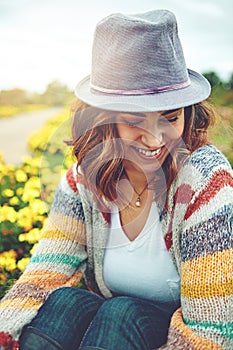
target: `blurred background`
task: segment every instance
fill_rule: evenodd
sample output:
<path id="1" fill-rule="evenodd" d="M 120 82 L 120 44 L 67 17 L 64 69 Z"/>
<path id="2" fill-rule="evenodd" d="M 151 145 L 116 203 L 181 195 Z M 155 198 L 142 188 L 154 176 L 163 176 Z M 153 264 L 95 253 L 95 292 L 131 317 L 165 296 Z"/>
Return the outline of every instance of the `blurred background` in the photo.
<path id="1" fill-rule="evenodd" d="M 216 125 L 210 130 L 211 141 L 220 148 L 233 166 L 233 113 L 233 46 L 232 42 L 233 24 L 232 18 L 233 4 L 232 0 L 191 0 L 187 1 L 173 0 L 97 0 L 0 0 L 0 175 L 0 298 L 25 268 L 40 236 L 57 183 L 62 175 L 74 160 L 69 149 L 62 140 L 70 138 L 70 109 L 74 96 L 73 91 L 78 81 L 90 73 L 92 41 L 96 23 L 104 17 L 114 12 L 135 13 L 164 8 L 173 11 L 177 17 L 180 38 L 183 46 L 187 67 L 204 74 L 209 80 L 212 86 L 210 101 L 218 113 Z"/>
<path id="2" fill-rule="evenodd" d="M 187 2 L 178 0 L 120 0 L 116 1 L 108 0 L 90 1 L 68 0 L 0 0 L 0 29 L 1 51 L 0 80 L 0 89 L 9 89 L 17 87 L 33 92 L 43 92 L 49 82 L 56 80 L 68 85 L 69 89 L 73 89 L 78 81 L 90 72 L 92 38 L 96 23 L 104 17 L 114 12 L 137 13 L 159 8 L 165 8 L 175 12 L 177 17 L 180 36 L 186 58 L 187 66 L 201 72 L 214 71 L 222 79 L 227 80 L 232 72 L 233 47 L 232 43 L 233 23 L 232 19 L 233 5 L 232 0 L 191 0 Z"/>

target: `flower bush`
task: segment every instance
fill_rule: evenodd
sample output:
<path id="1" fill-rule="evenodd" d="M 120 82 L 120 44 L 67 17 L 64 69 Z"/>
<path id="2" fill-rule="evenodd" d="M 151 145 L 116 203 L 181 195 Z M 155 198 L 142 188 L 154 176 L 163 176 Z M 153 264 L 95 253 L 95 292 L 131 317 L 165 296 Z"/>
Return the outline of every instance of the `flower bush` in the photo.
<path id="1" fill-rule="evenodd" d="M 39 171 L 40 160 L 36 159 L 27 158 L 22 165 L 18 166 L 7 165 L 1 157 L 0 162 L 0 181 L 1 185 L 0 190 L 0 255 L 0 294 L 2 295 L 7 287 L 11 285 L 24 269 L 29 259 L 33 245 L 37 242 L 40 231 L 47 216 L 46 208 L 40 197 L 40 181 L 37 175 Z M 24 235 L 28 235 L 29 239 L 24 238 Z"/>
<path id="2" fill-rule="evenodd" d="M 3 156 L 0 156 L 0 298 L 4 295 L 7 289 L 11 287 L 14 282 L 20 275 L 28 263 L 31 256 L 40 237 L 42 229 L 46 221 L 50 205 L 53 197 L 54 191 L 62 175 L 74 160 L 72 157 L 69 147 L 63 142 L 63 138 L 69 138 L 70 125 L 68 111 L 64 112 L 53 118 L 40 130 L 29 138 L 29 146 L 32 153 L 32 157 L 25 157 L 20 165 L 9 165 L 5 163 Z"/>

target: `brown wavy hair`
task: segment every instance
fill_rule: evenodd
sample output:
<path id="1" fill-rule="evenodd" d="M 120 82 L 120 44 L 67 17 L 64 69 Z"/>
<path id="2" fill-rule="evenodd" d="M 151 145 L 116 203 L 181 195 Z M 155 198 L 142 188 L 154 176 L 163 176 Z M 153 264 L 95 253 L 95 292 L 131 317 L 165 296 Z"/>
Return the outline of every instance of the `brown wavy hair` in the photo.
<path id="1" fill-rule="evenodd" d="M 108 201 L 114 201 L 117 196 L 117 184 L 124 174 L 125 175 L 123 163 L 124 155 L 123 148 L 117 131 L 115 117 L 116 113 L 90 106 L 79 100 L 74 103 L 72 110 L 73 115 L 72 136 L 72 141 L 68 143 L 73 146 L 73 153 L 77 160 L 77 164 L 81 166 L 86 185 L 98 198 L 103 198 Z M 185 124 L 182 139 L 168 156 L 161 168 L 165 176 L 166 186 L 156 186 L 160 180 L 159 173 L 155 174 L 154 187 L 160 189 L 157 193 L 157 198 L 166 194 L 180 167 L 187 156 L 198 148 L 209 143 L 207 135 L 207 129 L 213 122 L 215 118 L 214 109 L 205 101 L 184 108 L 184 116 Z"/>

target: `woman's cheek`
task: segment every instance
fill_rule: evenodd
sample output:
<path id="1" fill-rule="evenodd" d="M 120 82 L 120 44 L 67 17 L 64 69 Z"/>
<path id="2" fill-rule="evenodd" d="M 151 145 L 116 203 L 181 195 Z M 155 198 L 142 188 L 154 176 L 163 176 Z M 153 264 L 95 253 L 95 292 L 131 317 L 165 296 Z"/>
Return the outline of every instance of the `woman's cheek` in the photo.
<path id="1" fill-rule="evenodd" d="M 127 126 L 128 125 L 124 125 L 120 126 L 120 124 L 117 129 L 118 129 L 118 134 L 121 139 L 131 140 L 134 139 L 135 135 L 135 129 L 133 129 Z"/>
<path id="2" fill-rule="evenodd" d="M 166 128 L 166 130 L 164 130 L 164 134 L 165 134 L 167 139 L 174 140 L 175 140 L 181 137 L 183 133 L 183 128 L 184 130 L 183 123 L 182 125 L 178 125 L 177 127 L 172 126 L 172 125 Z"/>

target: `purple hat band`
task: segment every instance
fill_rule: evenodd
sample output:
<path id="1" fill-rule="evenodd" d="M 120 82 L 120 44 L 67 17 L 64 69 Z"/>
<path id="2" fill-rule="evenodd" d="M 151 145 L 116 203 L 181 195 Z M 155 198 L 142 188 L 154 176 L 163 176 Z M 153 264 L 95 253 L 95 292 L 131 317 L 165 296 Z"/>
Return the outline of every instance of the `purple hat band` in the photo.
<path id="1" fill-rule="evenodd" d="M 135 90 L 117 90 L 104 88 L 93 85 L 95 84 L 90 83 L 91 90 L 92 89 L 96 91 L 108 94 L 125 95 L 139 95 L 150 94 L 159 93 L 163 92 L 176 90 L 184 88 L 190 85 L 190 81 L 188 79 L 186 82 L 178 84 L 162 87 L 159 88 L 157 87 L 147 89 Z"/>

